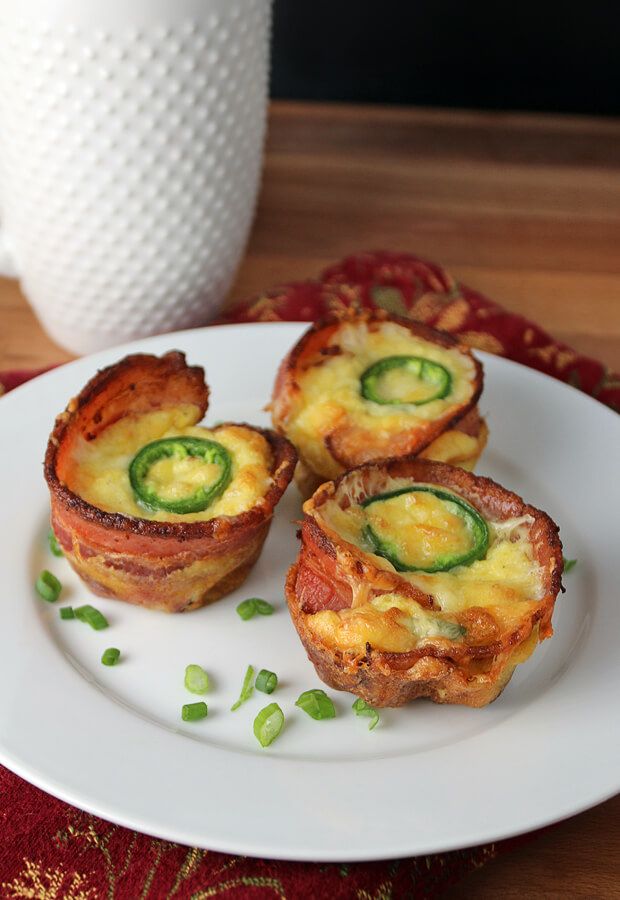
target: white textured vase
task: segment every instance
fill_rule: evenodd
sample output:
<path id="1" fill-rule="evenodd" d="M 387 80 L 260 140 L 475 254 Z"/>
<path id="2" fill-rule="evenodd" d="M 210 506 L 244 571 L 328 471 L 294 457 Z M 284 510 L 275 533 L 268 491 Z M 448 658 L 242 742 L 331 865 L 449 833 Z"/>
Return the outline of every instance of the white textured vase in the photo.
<path id="1" fill-rule="evenodd" d="M 218 311 L 244 249 L 253 214 L 260 177 L 265 129 L 271 0 L 0 0 L 0 270 L 18 277 L 40 320 L 55 341 L 74 352 L 88 352 L 141 336 L 202 324 Z"/>

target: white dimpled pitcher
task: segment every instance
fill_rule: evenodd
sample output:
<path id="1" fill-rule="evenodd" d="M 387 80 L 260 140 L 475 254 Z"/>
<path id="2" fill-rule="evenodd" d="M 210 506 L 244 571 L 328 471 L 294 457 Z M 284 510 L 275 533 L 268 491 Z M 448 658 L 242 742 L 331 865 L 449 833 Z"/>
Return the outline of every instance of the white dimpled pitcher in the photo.
<path id="1" fill-rule="evenodd" d="M 270 0 L 1 0 L 0 15 L 0 272 L 17 276 L 43 325 L 56 342 L 74 352 L 90 352 L 133 338 L 204 323 L 216 313 L 233 278 L 248 235 L 260 179 L 267 95 Z"/>

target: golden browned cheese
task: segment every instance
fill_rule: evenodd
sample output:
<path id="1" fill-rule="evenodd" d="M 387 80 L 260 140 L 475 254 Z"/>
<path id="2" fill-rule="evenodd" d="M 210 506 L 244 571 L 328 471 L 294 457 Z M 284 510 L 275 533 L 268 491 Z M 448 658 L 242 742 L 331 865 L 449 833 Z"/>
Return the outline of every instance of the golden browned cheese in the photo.
<path id="1" fill-rule="evenodd" d="M 437 702 L 482 706 L 496 698 L 508 681 L 516 665 L 528 658 L 539 641 L 551 635 L 551 614 L 561 584 L 562 554 L 557 527 L 548 516 L 492 481 L 451 466 L 410 457 L 369 464 L 350 471 L 335 482 L 325 483 L 305 505 L 300 556 L 287 578 L 287 600 L 300 637 L 321 678 L 334 687 L 351 691 L 376 706 L 397 706 L 417 697 L 429 697 Z M 368 525 L 390 535 L 399 554 L 424 569 L 435 553 L 457 553 L 468 541 L 467 527 L 430 492 L 411 493 L 377 507 L 361 505 L 369 497 L 415 486 L 438 488 L 471 504 L 485 520 L 490 539 L 483 558 L 439 572 L 399 571 L 367 542 Z"/>
<path id="2" fill-rule="evenodd" d="M 111 425 L 93 441 L 79 440 L 65 471 L 65 481 L 69 489 L 93 505 L 103 510 L 155 521 L 182 522 L 205 521 L 222 516 L 235 516 L 253 507 L 270 488 L 272 455 L 269 443 L 261 433 L 244 425 L 226 424 L 213 429 L 195 425 L 195 407 L 188 406 L 148 412 L 136 417 L 126 416 Z M 164 510 L 147 510 L 137 502 L 130 484 L 128 471 L 131 460 L 142 447 L 155 440 L 180 436 L 215 440 L 229 451 L 233 461 L 231 482 L 226 491 L 204 510 L 192 513 L 177 514 Z M 158 482 L 158 493 L 170 500 L 178 499 L 211 472 L 201 461 L 191 457 L 179 459 L 173 457 L 162 460 L 152 468 Z"/>
<path id="3" fill-rule="evenodd" d="M 404 318 L 389 315 L 383 311 L 348 311 L 315 324 L 305 333 L 280 366 L 274 389 L 271 407 L 274 426 L 296 446 L 300 460 L 296 480 L 304 496 L 308 496 L 323 482 L 339 475 L 349 468 L 374 459 L 414 454 L 472 469 L 485 446 L 488 430 L 476 407 L 482 388 L 482 367 L 469 350 L 452 336 Z M 401 370 L 395 369 L 386 377 L 384 388 L 391 402 L 379 403 L 362 396 L 359 379 L 367 369 L 380 360 L 395 356 L 413 356 L 440 365 L 451 376 L 448 394 L 429 401 L 417 396 L 415 385 L 407 381 Z M 408 403 L 393 403 L 399 396 L 412 397 Z"/>
<path id="4" fill-rule="evenodd" d="M 208 393 L 202 368 L 187 366 L 183 354 L 173 351 L 162 356 L 133 355 L 98 373 L 57 419 L 46 452 L 45 475 L 50 490 L 53 529 L 70 564 L 95 593 L 170 612 L 195 609 L 239 587 L 258 557 L 267 534 L 274 508 L 293 475 L 297 455 L 288 441 L 271 431 L 227 422 L 210 430 L 197 425 L 207 409 Z M 128 477 L 128 465 L 140 448 L 156 439 L 175 436 L 205 437 L 223 444 L 232 456 L 231 481 L 223 493 L 204 511 L 186 514 L 146 510 L 136 502 Z M 173 500 L 206 474 L 194 460 L 163 460 L 152 469 L 160 491 Z"/>

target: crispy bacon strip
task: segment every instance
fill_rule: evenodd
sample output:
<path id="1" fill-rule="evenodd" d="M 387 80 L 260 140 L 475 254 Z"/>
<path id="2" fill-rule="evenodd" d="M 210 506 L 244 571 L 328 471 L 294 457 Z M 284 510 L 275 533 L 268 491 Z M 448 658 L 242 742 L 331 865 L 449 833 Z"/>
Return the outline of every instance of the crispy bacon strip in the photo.
<path id="1" fill-rule="evenodd" d="M 70 564 L 95 593 L 166 611 L 179 611 L 198 608 L 232 591 L 242 583 L 260 554 L 276 506 L 292 477 L 296 461 L 296 451 L 286 439 L 269 430 L 255 428 L 268 442 L 272 455 L 272 482 L 266 494 L 256 506 L 240 515 L 193 522 L 162 522 L 103 511 L 72 492 L 64 482 L 78 439 L 94 440 L 109 425 L 128 415 L 132 416 L 185 404 L 194 404 L 197 423 L 206 411 L 209 393 L 202 368 L 187 366 L 183 353 L 171 352 L 163 356 L 133 355 L 98 373 L 58 417 L 48 443 L 43 471 L 51 494 L 52 526 Z"/>
<path id="2" fill-rule="evenodd" d="M 562 549 L 557 526 L 545 513 L 525 503 L 520 497 L 487 478 L 478 477 L 458 468 L 413 457 L 407 457 L 363 465 L 322 486 L 304 506 L 300 554 L 287 576 L 286 597 L 295 626 L 319 677 L 332 687 L 353 692 L 375 706 L 398 706 L 420 697 L 429 697 L 436 702 L 483 706 L 495 699 L 509 680 L 517 663 L 540 641 L 552 634 L 551 619 L 555 601 L 561 587 Z M 371 557 L 327 527 L 321 517 L 321 506 L 334 497 L 344 506 L 384 490 L 389 477 L 440 485 L 459 493 L 491 520 L 498 521 L 524 516 L 531 516 L 530 534 L 534 555 L 542 570 L 544 596 L 536 605 L 525 610 L 517 629 L 506 630 L 485 607 L 472 607 L 456 616 L 467 629 L 462 641 L 428 640 L 413 651 L 401 653 L 380 652 L 367 645 L 364 653 L 346 652 L 317 640 L 308 623 L 313 614 L 324 609 L 340 610 L 352 606 L 357 589 L 369 600 L 378 594 L 394 591 L 413 597 L 422 607 L 433 608 L 433 598 L 414 588 L 399 574 L 374 566 Z"/>

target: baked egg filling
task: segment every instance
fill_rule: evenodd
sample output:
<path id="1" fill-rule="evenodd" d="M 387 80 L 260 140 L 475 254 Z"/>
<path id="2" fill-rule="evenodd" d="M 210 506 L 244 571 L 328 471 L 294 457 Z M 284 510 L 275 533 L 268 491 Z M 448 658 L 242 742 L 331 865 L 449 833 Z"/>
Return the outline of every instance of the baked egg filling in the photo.
<path id="1" fill-rule="evenodd" d="M 296 446 L 302 447 L 304 455 L 316 471 L 336 476 L 338 468 L 324 444 L 324 437 L 337 425 L 346 421 L 378 434 L 382 440 L 416 426 L 441 417 L 468 402 L 475 392 L 476 370 L 471 358 L 454 348 L 447 348 L 413 335 L 407 328 L 392 322 L 385 322 L 371 329 L 364 323 L 346 323 L 333 334 L 321 355 L 298 375 L 299 392 L 287 423 L 287 434 Z"/>
<path id="2" fill-rule="evenodd" d="M 530 534 L 533 517 L 525 516 L 500 521 L 487 518 L 456 493 L 437 485 L 415 484 L 404 479 L 392 479 L 377 501 L 367 497 L 360 503 L 336 494 L 311 512 L 323 531 L 353 545 L 377 568 L 397 574 L 402 581 L 432 598 L 432 608 L 427 608 L 405 593 L 397 590 L 372 596 L 369 590 L 354 589 L 351 609 L 323 610 L 308 616 L 308 625 L 317 637 L 344 650 L 363 650 L 368 642 L 375 649 L 390 652 L 406 652 L 429 642 L 462 643 L 474 638 L 472 621 L 482 619 L 498 632 L 518 628 L 524 616 L 533 611 L 544 595 L 542 568 L 536 560 Z M 482 627 L 478 621 L 476 640 Z"/>
<path id="3" fill-rule="evenodd" d="M 235 516 L 256 506 L 272 484 L 271 472 L 272 456 L 269 444 L 261 434 L 241 425 L 227 425 L 213 430 L 196 425 L 196 407 L 189 405 L 171 409 L 154 411 L 140 416 L 126 416 L 108 427 L 92 441 L 79 438 L 65 476 L 67 487 L 83 499 L 102 510 L 157 521 L 204 521 L 220 516 Z M 162 509 L 151 509 L 138 501 L 130 480 L 129 469 L 137 453 L 155 441 L 172 441 L 177 438 L 191 438 L 221 446 L 231 467 L 226 485 L 206 508 L 197 512 L 177 513 Z M 144 476 L 144 486 L 172 505 L 201 491 L 206 492 L 222 478 L 222 463 L 186 453 L 177 453 L 154 460 Z"/>

